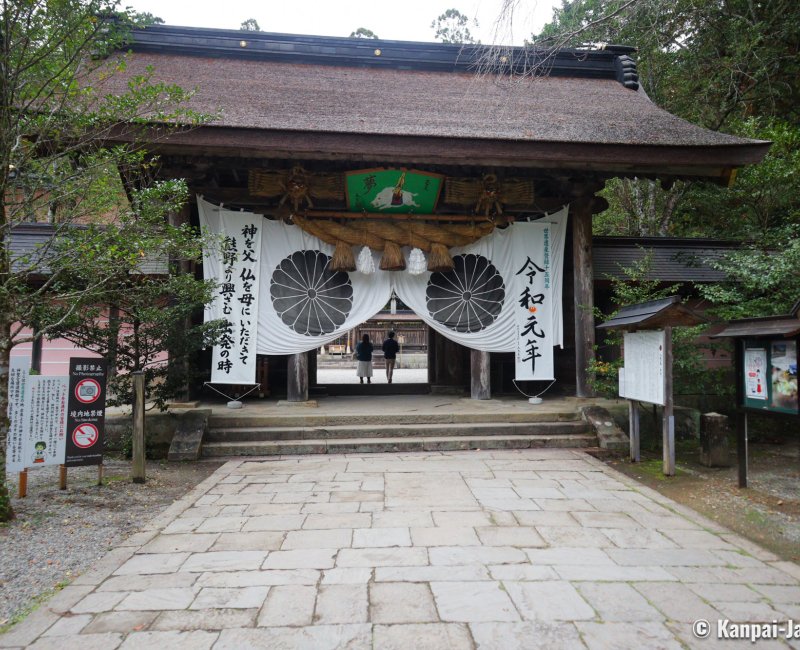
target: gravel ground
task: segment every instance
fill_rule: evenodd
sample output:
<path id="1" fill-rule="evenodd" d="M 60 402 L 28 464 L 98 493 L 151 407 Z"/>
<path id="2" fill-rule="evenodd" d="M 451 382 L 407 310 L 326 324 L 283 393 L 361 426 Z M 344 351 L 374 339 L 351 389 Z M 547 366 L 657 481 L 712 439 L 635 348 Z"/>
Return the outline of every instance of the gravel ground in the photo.
<path id="1" fill-rule="evenodd" d="M 149 461 L 146 469 L 147 479 L 146 484 L 135 484 L 130 481 L 130 462 L 106 459 L 105 464 L 105 485 L 96 486 L 97 467 L 71 468 L 68 475 L 68 490 L 58 490 L 58 468 L 54 466 L 28 471 L 28 496 L 24 499 L 12 499 L 17 518 L 9 524 L 0 525 L 0 628 L 22 615 L 36 602 L 38 597 L 68 583 L 114 546 L 136 531 L 139 527 L 200 482 L 223 463 L 215 460 L 192 463 L 172 463 Z M 13 495 L 18 494 L 15 475 L 8 485 Z"/>

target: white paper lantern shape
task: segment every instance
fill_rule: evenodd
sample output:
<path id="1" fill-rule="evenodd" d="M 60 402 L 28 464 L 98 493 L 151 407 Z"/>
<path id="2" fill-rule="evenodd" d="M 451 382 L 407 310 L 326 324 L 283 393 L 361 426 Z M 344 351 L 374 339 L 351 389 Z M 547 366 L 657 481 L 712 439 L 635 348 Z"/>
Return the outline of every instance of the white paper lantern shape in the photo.
<path id="1" fill-rule="evenodd" d="M 427 263 L 423 251 L 418 248 L 413 248 L 409 255 L 407 266 L 408 272 L 412 275 L 419 275 L 427 271 Z"/>
<path id="2" fill-rule="evenodd" d="M 371 250 L 368 246 L 364 246 L 360 252 L 356 264 L 357 270 L 363 274 L 367 275 L 375 272 L 375 265 Z"/>

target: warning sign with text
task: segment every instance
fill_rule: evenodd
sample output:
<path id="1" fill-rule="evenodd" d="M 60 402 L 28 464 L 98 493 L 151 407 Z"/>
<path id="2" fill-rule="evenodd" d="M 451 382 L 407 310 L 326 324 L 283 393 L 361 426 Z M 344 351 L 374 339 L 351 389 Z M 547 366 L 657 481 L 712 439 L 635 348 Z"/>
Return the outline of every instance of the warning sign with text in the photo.
<path id="1" fill-rule="evenodd" d="M 67 419 L 66 452 L 65 463 L 67 467 L 102 464 L 106 393 L 107 361 L 101 358 L 70 358 L 69 397 Z"/>

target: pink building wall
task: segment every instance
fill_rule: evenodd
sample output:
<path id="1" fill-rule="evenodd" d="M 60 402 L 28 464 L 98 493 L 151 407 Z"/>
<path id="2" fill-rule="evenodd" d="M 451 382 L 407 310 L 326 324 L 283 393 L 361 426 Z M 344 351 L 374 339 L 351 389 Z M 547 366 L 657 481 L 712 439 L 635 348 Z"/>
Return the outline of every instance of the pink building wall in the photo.
<path id="1" fill-rule="evenodd" d="M 67 340 L 59 338 L 52 340 L 44 339 L 42 343 L 42 361 L 41 374 L 47 376 L 67 376 L 69 368 L 69 358 L 74 357 L 85 357 L 100 358 L 98 354 L 77 346 Z M 28 342 L 13 346 L 11 353 L 11 357 L 31 357 L 32 343 Z M 165 363 L 168 359 L 167 353 L 161 353 L 157 359 L 157 363 Z M 31 330 L 26 328 L 21 331 L 20 337 L 31 336 Z"/>
<path id="2" fill-rule="evenodd" d="M 49 340 L 45 339 L 42 346 L 42 361 L 41 374 L 47 376 L 67 376 L 69 372 L 69 357 L 99 357 L 100 355 L 78 347 L 69 341 L 62 339 Z M 32 343 L 28 342 L 17 345 L 12 348 L 11 357 L 21 356 L 31 358 Z M 30 336 L 31 332 L 28 328 L 22 330 L 21 336 Z"/>

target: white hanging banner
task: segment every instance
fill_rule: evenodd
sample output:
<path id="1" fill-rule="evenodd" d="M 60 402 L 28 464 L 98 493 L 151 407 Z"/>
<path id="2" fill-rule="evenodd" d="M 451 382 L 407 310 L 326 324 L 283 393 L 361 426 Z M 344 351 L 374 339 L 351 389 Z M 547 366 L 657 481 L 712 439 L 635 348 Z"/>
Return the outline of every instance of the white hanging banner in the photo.
<path id="1" fill-rule="evenodd" d="M 563 269 L 564 249 L 568 218 L 568 205 L 556 213 L 548 215 L 538 223 L 550 223 L 550 278 L 552 302 L 552 344 L 563 348 L 564 343 L 563 336 Z"/>
<path id="2" fill-rule="evenodd" d="M 549 223 L 524 224 L 533 236 L 521 237 L 515 239 L 514 264 L 517 268 L 511 283 L 514 308 L 516 342 L 515 357 L 515 379 L 520 380 L 554 380 L 552 314 L 553 314 L 551 238 L 551 229 Z"/>
<path id="3" fill-rule="evenodd" d="M 7 474 L 21 471 L 27 466 L 25 457 L 26 445 L 26 440 L 23 435 L 24 423 L 25 397 L 31 364 L 30 357 L 15 356 L 10 358 L 8 386 L 8 408 L 9 428 L 7 437 L 6 460 L 6 470 Z"/>
<path id="4" fill-rule="evenodd" d="M 227 321 L 222 337 L 213 350 L 211 383 L 230 384 L 252 384 L 255 379 L 257 327 L 258 322 L 261 270 L 260 262 L 263 218 L 252 213 L 224 211 L 224 217 L 213 210 L 200 210 L 202 226 L 222 235 L 221 250 L 208 252 L 204 257 L 204 276 L 215 279 L 218 283 L 214 298 L 206 310 L 206 319 L 223 319 Z"/>

